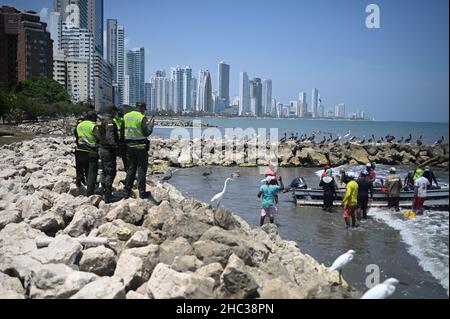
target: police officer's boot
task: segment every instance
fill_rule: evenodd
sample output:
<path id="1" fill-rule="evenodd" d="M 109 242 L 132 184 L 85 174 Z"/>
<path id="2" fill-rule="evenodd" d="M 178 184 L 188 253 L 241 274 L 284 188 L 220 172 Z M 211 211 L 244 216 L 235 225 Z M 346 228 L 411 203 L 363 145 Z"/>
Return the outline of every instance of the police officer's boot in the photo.
<path id="1" fill-rule="evenodd" d="M 111 191 L 105 191 L 104 196 L 104 200 L 106 204 L 113 203 L 120 201 L 121 199 L 117 197 L 113 196 Z"/>

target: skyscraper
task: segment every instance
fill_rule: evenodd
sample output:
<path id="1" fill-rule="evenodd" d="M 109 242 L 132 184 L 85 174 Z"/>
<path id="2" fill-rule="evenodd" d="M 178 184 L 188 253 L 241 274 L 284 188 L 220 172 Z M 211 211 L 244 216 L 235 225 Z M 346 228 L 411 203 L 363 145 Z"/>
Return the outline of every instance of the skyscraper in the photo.
<path id="1" fill-rule="evenodd" d="M 266 115 L 270 113 L 271 104 L 272 100 L 272 82 L 269 78 L 268 80 L 264 80 L 262 85 L 262 110 L 263 108 L 262 114 Z"/>
<path id="2" fill-rule="evenodd" d="M 145 83 L 145 102 L 148 110 L 155 111 L 152 107 L 152 83 Z"/>
<path id="3" fill-rule="evenodd" d="M 131 106 L 135 106 L 136 102 L 140 102 L 144 101 L 145 96 L 144 92 L 145 80 L 145 50 L 142 46 L 141 48 L 134 49 L 127 52 L 127 74 L 129 77 L 129 102 Z"/>
<path id="4" fill-rule="evenodd" d="M 260 78 L 255 78 L 249 82 L 250 96 L 251 102 L 252 114 L 258 116 L 258 117 L 263 115 L 262 100 L 262 83 Z"/>
<path id="5" fill-rule="evenodd" d="M 230 71 L 230 66 L 222 61 L 221 61 L 218 66 L 218 98 L 223 101 L 224 106 L 227 107 L 229 106 L 229 101 Z"/>
<path id="6" fill-rule="evenodd" d="M 43 76 L 51 79 L 53 76 L 53 43 L 49 32 L 46 31 L 46 23 L 40 21 L 40 17 L 34 12 L 21 12 L 12 7 L 6 6 L 1 6 L 0 11 L 0 85 L 10 88 L 20 81 L 26 80 L 36 76 Z"/>
<path id="7" fill-rule="evenodd" d="M 311 105 L 312 109 L 312 114 L 314 118 L 318 117 L 319 96 L 319 92 L 318 89 L 314 88 L 312 91 L 312 101 Z"/>
<path id="8" fill-rule="evenodd" d="M 182 68 L 178 66 L 174 68 L 172 68 L 172 78 L 174 87 L 173 88 L 174 95 L 173 98 L 173 110 L 177 113 L 182 111 L 184 105 L 183 101 L 184 93 L 183 87 L 184 79 L 184 73 Z"/>
<path id="9" fill-rule="evenodd" d="M 117 96 L 115 98 L 116 104 L 121 105 L 123 104 L 123 100 L 124 70 L 125 66 L 124 51 L 125 47 L 124 38 L 124 27 L 118 24 L 117 20 L 113 19 L 107 19 L 107 61 L 112 65 L 113 71 L 113 84 L 118 88 L 117 92 Z"/>
<path id="10" fill-rule="evenodd" d="M 212 87 L 210 74 L 208 70 L 201 70 L 199 73 L 198 85 L 197 94 L 197 99 L 196 108 L 198 112 L 204 112 L 213 113 L 214 111 L 212 96 Z"/>
<path id="11" fill-rule="evenodd" d="M 183 72 L 183 110 L 184 112 L 188 112 L 192 111 L 192 69 L 188 66 L 187 66 L 182 70 Z"/>
<path id="12" fill-rule="evenodd" d="M 299 97 L 299 103 L 300 111 L 298 115 L 300 117 L 304 117 L 306 112 L 308 112 L 307 101 L 307 96 L 306 92 L 300 92 Z"/>
<path id="13" fill-rule="evenodd" d="M 197 93 L 198 87 L 198 83 L 197 78 L 193 77 L 192 78 L 192 82 L 191 99 L 191 110 L 195 112 L 196 110 Z"/>
<path id="14" fill-rule="evenodd" d="M 344 103 L 340 103 L 335 106 L 335 117 L 340 118 L 344 118 L 346 116 L 345 105 Z"/>
<path id="15" fill-rule="evenodd" d="M 166 74 L 164 70 L 158 70 L 155 77 L 152 80 L 152 85 L 154 89 L 154 95 L 155 93 L 154 99 L 155 111 L 165 111 L 169 109 L 169 85 L 170 85 L 169 81 L 166 77 Z"/>
<path id="16" fill-rule="evenodd" d="M 95 50 L 103 57 L 103 33 L 104 9 L 104 5 L 103 0 L 87 0 L 88 19 L 88 23 L 87 27 L 90 32 L 92 32 L 94 40 L 94 44 Z"/>
<path id="17" fill-rule="evenodd" d="M 241 116 L 250 111 L 250 106 L 249 85 L 249 80 L 248 76 L 246 72 L 241 72 L 240 74 L 239 91 L 239 116 Z"/>

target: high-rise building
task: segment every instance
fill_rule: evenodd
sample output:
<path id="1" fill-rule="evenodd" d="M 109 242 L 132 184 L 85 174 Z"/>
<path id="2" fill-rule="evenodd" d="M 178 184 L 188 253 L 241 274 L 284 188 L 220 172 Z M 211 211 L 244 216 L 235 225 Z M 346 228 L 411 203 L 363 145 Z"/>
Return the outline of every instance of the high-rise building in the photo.
<path id="1" fill-rule="evenodd" d="M 335 117 L 340 118 L 345 118 L 346 114 L 345 108 L 345 104 L 344 103 L 340 103 L 335 106 Z"/>
<path id="2" fill-rule="evenodd" d="M 53 42 L 50 36 L 50 33 L 46 31 L 47 24 L 40 21 L 40 17 L 34 11 L 21 12 L 12 7 L 6 6 L 0 7 L 0 86 L 4 86 L 10 88 L 20 81 L 31 79 L 32 77 L 41 76 L 48 78 L 53 78 Z"/>
<path id="3" fill-rule="evenodd" d="M 240 74 L 239 89 L 239 116 L 241 116 L 249 112 L 250 110 L 250 105 L 249 84 L 249 80 L 248 76 L 246 72 L 241 72 Z"/>
<path id="4" fill-rule="evenodd" d="M 127 75 L 125 75 L 124 78 L 124 87 L 123 96 L 124 100 L 123 101 L 123 105 L 131 106 L 130 105 L 130 77 Z"/>
<path id="5" fill-rule="evenodd" d="M 107 62 L 99 52 L 95 51 L 94 58 L 94 97 L 95 109 L 98 111 L 103 111 L 107 107 L 113 103 L 113 85 L 112 81 L 113 73 L 111 64 Z"/>
<path id="6" fill-rule="evenodd" d="M 259 117 L 263 115 L 262 102 L 262 83 L 260 78 L 254 78 L 253 80 L 249 81 L 249 89 L 250 93 L 251 105 L 252 115 L 254 115 Z"/>
<path id="7" fill-rule="evenodd" d="M 144 103 L 145 101 L 148 110 L 155 111 L 153 107 L 152 106 L 152 83 L 145 83 L 145 98 Z"/>
<path id="8" fill-rule="evenodd" d="M 309 112 L 308 111 L 307 102 L 307 96 L 306 92 L 300 92 L 299 95 L 299 108 L 298 117 L 302 117 L 301 118 L 305 117 L 305 113 Z"/>
<path id="9" fill-rule="evenodd" d="M 262 102 L 263 114 L 265 115 L 270 114 L 270 111 L 272 99 L 272 82 L 269 78 L 268 80 L 264 80 L 262 85 Z"/>
<path id="10" fill-rule="evenodd" d="M 184 73 L 182 68 L 178 66 L 174 68 L 172 68 L 172 80 L 174 81 L 173 86 L 174 84 L 173 92 L 174 90 L 173 104 L 174 102 L 173 108 L 174 112 L 178 113 L 183 111 L 184 101 L 183 103 L 184 92 L 183 88 L 184 78 Z"/>
<path id="11" fill-rule="evenodd" d="M 182 70 L 183 74 L 183 112 L 191 112 L 192 110 L 192 69 L 188 66 L 187 66 Z"/>
<path id="12" fill-rule="evenodd" d="M 314 118 L 317 117 L 318 117 L 319 96 L 319 92 L 318 89 L 314 88 L 312 91 L 312 96 L 311 109 L 312 107 L 311 111 Z"/>
<path id="13" fill-rule="evenodd" d="M 51 12 L 50 15 L 49 20 L 48 31 L 50 32 L 51 38 L 53 41 L 53 56 L 60 54 L 60 47 L 61 49 L 60 43 L 61 39 L 60 20 L 60 13 L 58 12 Z"/>
<path id="14" fill-rule="evenodd" d="M 90 32 L 92 32 L 94 40 L 94 44 L 95 50 L 103 57 L 103 36 L 104 36 L 103 32 L 104 10 L 104 0 L 87 0 L 88 19 L 88 23 L 87 27 Z"/>
<path id="15" fill-rule="evenodd" d="M 222 61 L 221 61 L 218 66 L 218 98 L 222 100 L 225 107 L 229 107 L 229 101 L 230 89 L 229 91 L 230 83 L 230 65 L 226 64 Z"/>
<path id="16" fill-rule="evenodd" d="M 72 27 L 64 25 L 62 29 L 60 46 L 61 46 L 60 52 L 67 58 L 77 58 L 86 60 L 88 64 L 88 72 L 87 76 L 84 80 L 88 85 L 89 99 L 94 99 L 95 80 L 94 67 L 94 62 L 95 54 L 92 34 L 86 28 Z"/>
<path id="17" fill-rule="evenodd" d="M 193 77 L 192 78 L 192 82 L 191 99 L 191 107 L 192 111 L 196 112 L 197 91 L 198 89 L 198 82 L 197 78 Z"/>
<path id="18" fill-rule="evenodd" d="M 210 72 L 207 70 L 203 71 L 199 71 L 199 76 L 197 98 L 198 101 L 197 106 L 198 111 L 203 112 L 214 113 L 214 103 L 212 95 L 212 86 Z"/>
<path id="19" fill-rule="evenodd" d="M 89 64 L 87 59 L 72 57 L 67 57 L 61 54 L 54 56 L 54 63 L 53 78 L 65 88 L 69 95 L 72 102 L 75 103 L 88 101 L 90 97 L 89 93 L 89 82 L 85 79 L 89 79 Z"/>
<path id="20" fill-rule="evenodd" d="M 129 77 L 129 102 L 131 106 L 135 106 L 137 102 L 141 102 L 145 100 L 145 49 L 143 47 L 127 51 L 127 74 Z"/>
<path id="21" fill-rule="evenodd" d="M 156 76 L 152 80 L 152 86 L 154 89 L 154 103 L 156 111 L 165 111 L 169 110 L 169 95 L 170 85 L 169 80 L 166 78 L 166 74 L 164 70 L 160 70 L 156 72 Z"/>
<path id="22" fill-rule="evenodd" d="M 106 50 L 107 52 L 107 61 L 112 65 L 113 71 L 113 80 L 112 78 L 113 85 L 117 87 L 117 93 L 114 99 L 117 105 L 123 105 L 123 88 L 124 84 L 125 64 L 125 40 L 124 27 L 118 24 L 117 20 L 113 19 L 107 19 L 107 46 Z"/>
<path id="23" fill-rule="evenodd" d="M 279 115 L 277 107 L 277 101 L 276 99 L 272 99 L 271 104 L 271 108 L 270 115 L 273 117 L 279 117 Z"/>

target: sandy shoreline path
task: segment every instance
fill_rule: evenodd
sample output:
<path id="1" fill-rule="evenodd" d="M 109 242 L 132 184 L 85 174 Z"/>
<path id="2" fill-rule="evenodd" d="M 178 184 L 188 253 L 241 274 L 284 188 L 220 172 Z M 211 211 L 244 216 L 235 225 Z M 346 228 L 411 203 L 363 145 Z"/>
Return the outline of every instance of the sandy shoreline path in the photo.
<path id="1" fill-rule="evenodd" d="M 282 240 L 276 227 L 269 225 L 254 230 L 238 216 L 223 208 L 215 209 L 197 200 L 186 198 L 171 185 L 150 181 L 148 187 L 156 201 L 148 201 L 131 199 L 106 205 L 98 194 L 88 198 L 81 195 L 83 191 L 76 188 L 73 182 L 75 174 L 72 138 L 47 137 L 1 146 L 0 154 L 0 298 L 258 298 L 358 298 L 360 293 L 338 284 L 338 272 L 330 272 L 310 256 L 302 254 L 296 243 Z M 116 243 L 112 246 L 81 244 L 84 237 L 91 239 L 105 238 Z M 49 242 L 49 247 L 38 248 L 35 240 Z M 124 172 L 120 171 L 116 181 L 123 177 Z"/>

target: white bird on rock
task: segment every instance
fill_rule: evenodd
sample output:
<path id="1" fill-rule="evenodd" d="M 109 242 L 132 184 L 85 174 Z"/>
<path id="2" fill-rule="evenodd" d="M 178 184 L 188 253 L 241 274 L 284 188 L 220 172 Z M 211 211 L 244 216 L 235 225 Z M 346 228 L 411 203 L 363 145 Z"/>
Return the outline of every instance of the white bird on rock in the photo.
<path id="1" fill-rule="evenodd" d="M 227 178 L 224 184 L 224 187 L 222 192 L 217 194 L 211 199 L 211 203 L 218 201 L 217 202 L 217 208 L 219 207 L 222 200 L 226 192 L 228 183 L 229 182 L 234 180 L 231 178 Z"/>
<path id="2" fill-rule="evenodd" d="M 393 278 L 389 278 L 382 283 L 377 285 L 369 290 L 363 295 L 361 299 L 385 299 L 391 297 L 394 293 L 399 282 L 397 279 Z"/>
<path id="3" fill-rule="evenodd" d="M 341 277 L 343 268 L 349 263 L 353 260 L 355 252 L 354 250 L 349 250 L 349 251 L 342 255 L 337 258 L 329 269 L 329 272 L 335 271 L 339 271 L 339 284 L 341 284 Z"/>
<path id="4" fill-rule="evenodd" d="M 344 135 L 343 137 L 344 139 L 350 137 L 351 133 L 350 129 L 348 133 L 349 134 Z"/>

